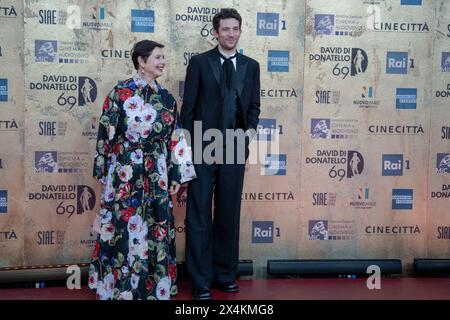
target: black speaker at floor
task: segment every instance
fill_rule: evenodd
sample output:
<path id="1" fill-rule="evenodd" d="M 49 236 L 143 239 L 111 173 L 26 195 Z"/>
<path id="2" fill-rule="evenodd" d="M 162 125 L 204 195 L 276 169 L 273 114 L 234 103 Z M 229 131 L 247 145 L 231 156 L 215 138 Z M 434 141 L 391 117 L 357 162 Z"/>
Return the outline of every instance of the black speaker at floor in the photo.
<path id="1" fill-rule="evenodd" d="M 402 267 L 401 260 L 397 259 L 298 259 L 294 260 L 267 260 L 267 272 L 268 276 L 287 276 L 310 277 L 328 277 L 351 276 L 367 277 L 373 274 L 373 270 L 367 273 L 368 266 L 379 266 L 381 275 L 397 275 L 402 273 Z"/>
<path id="2" fill-rule="evenodd" d="M 416 258 L 414 261 L 414 271 L 417 275 L 424 276 L 441 276 L 450 277 L 450 259 L 423 259 Z"/>
<path id="3" fill-rule="evenodd" d="M 238 264 L 237 273 L 238 277 L 241 276 L 252 276 L 253 274 L 253 261 L 249 259 L 245 260 L 240 260 Z"/>

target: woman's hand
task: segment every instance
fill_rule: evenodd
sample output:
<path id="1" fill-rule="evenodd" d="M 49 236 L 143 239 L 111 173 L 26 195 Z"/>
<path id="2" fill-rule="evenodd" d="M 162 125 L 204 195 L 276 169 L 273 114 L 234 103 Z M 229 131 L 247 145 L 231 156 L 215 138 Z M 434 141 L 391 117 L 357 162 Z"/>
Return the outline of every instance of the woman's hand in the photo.
<path id="1" fill-rule="evenodd" d="M 177 194 L 180 188 L 180 184 L 175 184 L 177 185 L 173 185 L 169 187 L 169 191 L 170 195 L 174 195 Z"/>

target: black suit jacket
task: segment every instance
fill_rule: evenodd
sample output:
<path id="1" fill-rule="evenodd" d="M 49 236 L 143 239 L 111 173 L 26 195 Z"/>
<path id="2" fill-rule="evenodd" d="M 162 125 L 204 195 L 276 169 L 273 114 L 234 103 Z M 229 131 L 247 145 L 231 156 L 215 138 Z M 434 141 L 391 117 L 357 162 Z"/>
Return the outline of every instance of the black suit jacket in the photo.
<path id="1" fill-rule="evenodd" d="M 194 137 L 194 121 L 202 121 L 203 131 L 211 128 L 215 128 L 221 130 L 222 103 L 223 99 L 220 85 L 222 64 L 217 47 L 206 52 L 193 56 L 190 60 L 186 73 L 183 102 L 180 115 L 181 125 L 190 132 L 192 139 L 199 139 L 199 137 Z M 238 53 L 236 57 L 237 101 L 237 107 L 242 109 L 244 131 L 251 128 L 256 129 L 259 120 L 260 108 L 260 70 L 258 62 L 244 55 Z"/>

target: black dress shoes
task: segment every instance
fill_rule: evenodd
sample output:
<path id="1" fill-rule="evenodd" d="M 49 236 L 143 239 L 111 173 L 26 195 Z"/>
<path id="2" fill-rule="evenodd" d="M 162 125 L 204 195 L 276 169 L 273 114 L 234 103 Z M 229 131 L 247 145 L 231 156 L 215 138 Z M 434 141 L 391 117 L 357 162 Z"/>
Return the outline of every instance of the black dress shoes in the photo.
<path id="1" fill-rule="evenodd" d="M 213 284 L 214 287 L 226 292 L 230 293 L 239 291 L 239 286 L 234 281 L 224 282 L 215 281 Z"/>
<path id="2" fill-rule="evenodd" d="M 193 300 L 210 300 L 211 298 L 211 293 L 209 288 L 205 287 L 203 288 L 193 288 L 192 291 L 192 296 Z"/>

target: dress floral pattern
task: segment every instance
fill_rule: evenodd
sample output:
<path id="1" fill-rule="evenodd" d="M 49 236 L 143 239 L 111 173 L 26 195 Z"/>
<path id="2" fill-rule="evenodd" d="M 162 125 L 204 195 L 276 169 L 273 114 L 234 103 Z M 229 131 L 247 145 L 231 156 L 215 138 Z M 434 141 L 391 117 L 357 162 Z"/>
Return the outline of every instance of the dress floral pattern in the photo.
<path id="1" fill-rule="evenodd" d="M 183 183 L 196 178 L 191 154 L 182 131 L 177 129 L 177 110 L 175 100 L 171 94 L 159 84 L 149 85 L 136 75 L 134 77 L 119 83 L 108 95 L 104 103 L 99 128 L 93 175 L 102 182 L 101 208 L 100 213 L 101 222 L 99 234 L 93 254 L 89 272 L 89 288 L 96 290 L 97 299 L 168 299 L 177 292 L 176 280 L 177 276 L 176 268 L 175 236 L 173 206 L 168 190 L 169 186 Z"/>

